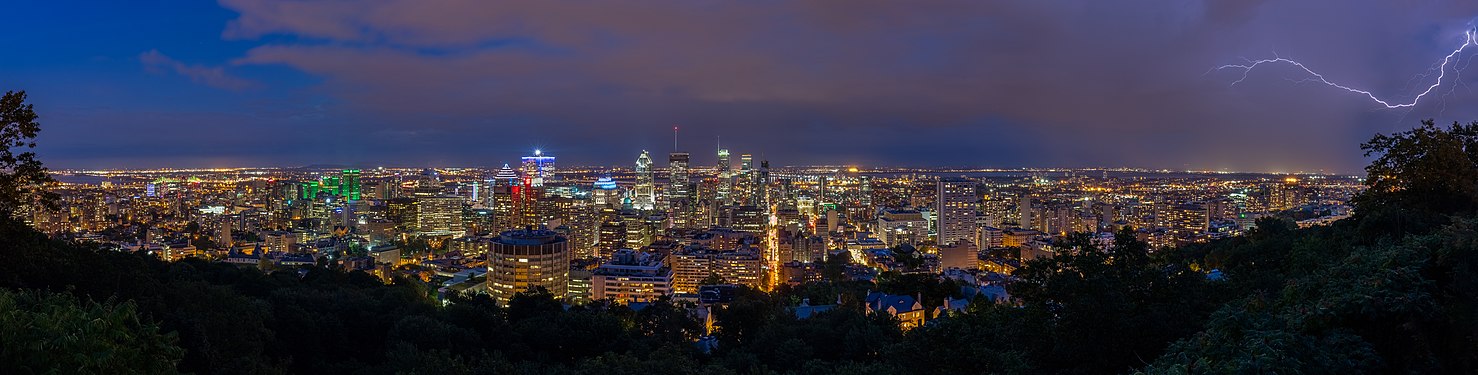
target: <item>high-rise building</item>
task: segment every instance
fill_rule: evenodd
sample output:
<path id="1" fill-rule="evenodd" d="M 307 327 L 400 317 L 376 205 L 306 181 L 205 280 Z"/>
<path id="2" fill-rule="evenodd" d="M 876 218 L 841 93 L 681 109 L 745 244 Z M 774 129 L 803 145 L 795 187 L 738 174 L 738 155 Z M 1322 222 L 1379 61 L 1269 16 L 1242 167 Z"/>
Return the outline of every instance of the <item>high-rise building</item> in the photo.
<path id="1" fill-rule="evenodd" d="M 599 226 L 595 257 L 605 257 L 614 252 L 627 246 L 627 241 L 626 237 L 627 233 L 626 222 L 618 219 L 604 222 Z"/>
<path id="2" fill-rule="evenodd" d="M 464 229 L 462 225 L 463 210 L 463 199 L 457 196 L 449 195 L 439 195 L 437 196 L 422 196 L 416 198 L 416 224 L 417 232 L 429 235 L 443 235 L 460 236 L 464 234 Z"/>
<path id="3" fill-rule="evenodd" d="M 1032 199 L 1029 194 L 1023 194 L 1020 198 L 1017 206 L 1018 212 L 1018 226 L 1023 229 L 1031 230 L 1034 229 L 1034 224 L 1033 211 L 1034 211 Z"/>
<path id="4" fill-rule="evenodd" d="M 615 181 L 610 177 L 601 177 L 594 182 L 591 192 L 591 198 L 595 210 L 599 210 L 607 208 L 618 209 L 622 206 L 619 187 Z"/>
<path id="5" fill-rule="evenodd" d="M 339 195 L 344 197 L 349 200 L 354 201 L 361 200 L 362 196 L 361 173 L 360 169 L 346 169 L 341 171 L 339 190 Z"/>
<path id="6" fill-rule="evenodd" d="M 692 219 L 693 203 L 689 170 L 690 155 L 685 152 L 672 152 L 669 156 L 669 184 L 667 190 L 667 199 L 669 203 L 669 214 L 674 227 L 683 228 L 689 227 L 693 224 Z"/>
<path id="7" fill-rule="evenodd" d="M 717 152 L 718 160 L 716 167 L 716 171 L 718 182 L 715 196 L 718 203 L 724 205 L 728 205 L 731 199 L 733 179 L 730 162 L 730 155 L 729 150 L 720 148 Z"/>
<path id="8" fill-rule="evenodd" d="M 644 212 L 656 209 L 656 199 L 654 178 L 652 168 L 652 161 L 647 151 L 643 150 L 637 159 L 635 169 L 636 179 L 633 191 L 633 208 Z"/>
<path id="9" fill-rule="evenodd" d="M 489 293 L 500 303 L 506 305 L 515 294 L 537 287 L 542 287 L 559 300 L 566 297 L 569 280 L 570 258 L 569 244 L 566 238 L 548 230 L 521 229 L 502 232 L 497 239 L 493 241 L 488 250 L 488 271 L 487 280 Z"/>
<path id="10" fill-rule="evenodd" d="M 938 220 L 938 231 L 937 244 L 951 244 L 962 241 L 974 241 L 975 232 L 977 197 L 975 193 L 975 182 L 967 179 L 961 179 L 941 178 L 937 183 L 936 209 Z"/>
<path id="11" fill-rule="evenodd" d="M 752 162 L 752 155 L 743 153 L 740 157 L 740 166 L 738 172 L 734 175 L 733 182 L 733 186 L 731 190 L 733 204 L 752 204 L 750 198 L 753 194 L 752 188 L 753 186 L 754 172 Z"/>
<path id="12" fill-rule="evenodd" d="M 522 217 L 518 212 L 515 206 L 515 194 L 518 190 L 520 181 L 516 172 L 505 163 L 502 169 L 495 173 L 490 193 L 490 205 L 493 210 L 493 232 L 497 232 L 522 227 Z"/>
<path id="13" fill-rule="evenodd" d="M 534 187 L 540 187 L 544 186 L 545 182 L 553 179 L 555 168 L 555 157 L 544 155 L 541 150 L 536 149 L 533 156 L 525 156 L 521 158 L 522 162 L 522 172 L 525 186 Z"/>
<path id="14" fill-rule="evenodd" d="M 754 186 L 751 189 L 751 205 L 762 207 L 769 207 L 769 201 L 768 192 L 770 181 L 770 176 L 769 163 L 767 160 L 760 163 L 760 167 L 756 172 L 755 178 L 751 181 Z"/>

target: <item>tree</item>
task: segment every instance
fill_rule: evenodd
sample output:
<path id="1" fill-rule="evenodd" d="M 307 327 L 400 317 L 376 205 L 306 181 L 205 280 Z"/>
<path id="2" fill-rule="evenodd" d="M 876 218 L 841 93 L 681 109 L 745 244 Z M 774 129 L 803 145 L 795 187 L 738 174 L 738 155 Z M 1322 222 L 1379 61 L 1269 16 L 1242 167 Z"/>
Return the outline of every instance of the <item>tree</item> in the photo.
<path id="1" fill-rule="evenodd" d="M 25 91 L 15 92 L 8 91 L 0 99 L 0 212 L 8 214 L 28 205 L 39 205 L 48 209 L 56 209 L 57 193 L 44 190 L 44 185 L 55 182 L 31 149 L 36 146 L 35 139 L 40 129 L 36 114 L 31 104 L 24 104 L 26 96 Z"/>
<path id="2" fill-rule="evenodd" d="M 508 302 L 507 316 L 509 321 L 518 321 L 534 317 L 556 313 L 564 309 L 555 296 L 543 287 L 534 286 L 525 291 L 516 293 Z"/>
<path id="3" fill-rule="evenodd" d="M 176 343 L 175 333 L 162 334 L 156 324 L 140 319 L 134 303 L 104 304 L 80 300 L 69 295 L 35 291 L 15 293 L 0 289 L 0 373 L 85 373 L 146 374 L 173 373 L 184 352 Z"/>
<path id="4" fill-rule="evenodd" d="M 710 272 L 710 274 L 699 282 L 699 286 L 716 285 L 721 285 L 726 283 L 723 277 L 714 272 Z"/>
<path id="5" fill-rule="evenodd" d="M 1456 123 L 1445 129 L 1437 127 L 1431 119 L 1422 122 L 1422 126 L 1403 132 L 1390 135 L 1379 134 L 1360 146 L 1366 157 L 1377 156 L 1366 169 L 1368 175 L 1365 183 L 1368 188 L 1355 199 L 1357 212 L 1380 219 L 1372 222 L 1375 231 L 1387 232 L 1394 227 L 1398 233 L 1403 233 L 1414 227 L 1436 227 L 1432 223 L 1443 224 L 1442 215 L 1478 212 L 1478 121 L 1468 125 Z"/>

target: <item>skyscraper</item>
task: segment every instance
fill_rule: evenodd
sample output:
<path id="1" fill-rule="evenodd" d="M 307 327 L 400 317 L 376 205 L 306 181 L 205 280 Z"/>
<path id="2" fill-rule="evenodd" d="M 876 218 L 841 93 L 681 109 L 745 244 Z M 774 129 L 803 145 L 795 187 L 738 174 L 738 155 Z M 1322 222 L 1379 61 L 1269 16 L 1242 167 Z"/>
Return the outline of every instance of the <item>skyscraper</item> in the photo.
<path id="1" fill-rule="evenodd" d="M 520 190 L 518 173 L 505 164 L 503 168 L 494 174 L 492 181 L 490 204 L 493 210 L 494 218 L 494 231 L 506 230 L 522 226 L 522 217 L 516 208 L 515 196 Z"/>
<path id="2" fill-rule="evenodd" d="M 650 211 L 655 209 L 656 204 L 655 187 L 652 166 L 652 162 L 647 151 L 643 150 L 637 159 L 635 168 L 636 178 L 634 189 L 633 207 L 638 210 L 643 211 Z"/>
<path id="3" fill-rule="evenodd" d="M 460 197 L 451 195 L 438 195 L 416 197 L 416 226 L 418 232 L 431 235 L 446 235 L 459 236 L 465 233 L 462 224 L 462 208 L 464 200 Z"/>
<path id="4" fill-rule="evenodd" d="M 501 304 L 506 305 L 516 293 L 524 292 L 534 287 L 540 287 L 548 291 L 557 299 L 565 298 L 568 290 L 570 263 L 569 243 L 566 238 L 552 231 L 523 229 L 502 232 L 489 248 L 487 259 L 488 269 L 487 283 L 489 292 Z"/>
<path id="5" fill-rule="evenodd" d="M 767 188 L 769 188 L 770 177 L 769 164 L 767 160 L 761 161 L 760 166 L 751 182 L 753 186 L 751 188 L 751 205 L 764 207 L 769 205 Z"/>
<path id="6" fill-rule="evenodd" d="M 675 227 L 683 228 L 692 225 L 691 214 L 693 208 L 689 174 L 689 167 L 690 155 L 685 152 L 672 152 L 669 156 L 669 186 L 667 192 L 667 196 L 669 204 L 669 214 Z"/>
<path id="7" fill-rule="evenodd" d="M 351 201 L 361 200 L 361 194 L 362 190 L 361 181 L 361 171 L 358 169 L 346 169 L 341 172 L 340 184 L 339 185 L 340 195 Z"/>
<path id="8" fill-rule="evenodd" d="M 594 211 L 608 208 L 617 209 L 621 209 L 620 192 L 618 184 L 610 177 L 601 177 L 594 182 L 590 195 L 593 202 Z"/>
<path id="9" fill-rule="evenodd" d="M 730 163 L 730 154 L 728 150 L 720 148 L 717 152 L 718 160 L 716 167 L 716 172 L 718 180 L 718 184 L 716 194 L 716 198 L 719 203 L 723 205 L 729 204 L 731 197 L 733 180 Z"/>
<path id="10" fill-rule="evenodd" d="M 1029 230 L 1034 229 L 1033 221 L 1034 222 L 1033 214 L 1032 199 L 1029 194 L 1024 193 L 1021 197 L 1017 206 L 1018 210 L 1018 225 L 1020 228 Z"/>
<path id="11" fill-rule="evenodd" d="M 975 183 L 967 179 L 961 179 L 941 178 L 937 183 L 936 210 L 938 219 L 938 236 L 937 243 L 941 245 L 953 244 L 963 241 L 975 241 L 976 205 Z"/>
<path id="12" fill-rule="evenodd" d="M 533 156 L 525 156 L 521 158 L 522 162 L 522 170 L 523 176 L 526 181 L 524 185 L 531 187 L 542 187 L 546 181 L 551 180 L 554 175 L 555 166 L 554 168 L 555 157 L 543 155 L 541 150 L 536 149 Z"/>

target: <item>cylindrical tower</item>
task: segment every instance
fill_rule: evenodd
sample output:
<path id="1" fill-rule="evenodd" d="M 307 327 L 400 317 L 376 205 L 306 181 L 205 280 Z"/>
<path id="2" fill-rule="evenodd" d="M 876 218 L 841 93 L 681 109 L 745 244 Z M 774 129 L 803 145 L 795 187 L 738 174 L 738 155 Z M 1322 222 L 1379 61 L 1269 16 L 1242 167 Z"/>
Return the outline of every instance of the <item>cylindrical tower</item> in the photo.
<path id="1" fill-rule="evenodd" d="M 533 287 L 543 287 L 560 300 L 566 297 L 569 280 L 570 254 L 567 239 L 550 230 L 523 229 L 502 232 L 499 237 L 491 244 L 488 254 L 488 285 L 489 293 L 505 306 L 515 293 L 525 292 Z"/>

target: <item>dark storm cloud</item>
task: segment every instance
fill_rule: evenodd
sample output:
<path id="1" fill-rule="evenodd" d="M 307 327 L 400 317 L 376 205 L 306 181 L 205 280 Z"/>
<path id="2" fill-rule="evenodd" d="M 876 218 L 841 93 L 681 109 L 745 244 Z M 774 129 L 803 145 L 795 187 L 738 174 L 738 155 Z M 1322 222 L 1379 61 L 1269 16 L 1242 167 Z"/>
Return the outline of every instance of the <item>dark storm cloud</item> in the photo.
<path id="1" fill-rule="evenodd" d="M 1227 87 L 1237 75 L 1207 71 L 1209 67 L 1278 53 L 1317 65 L 1331 77 L 1397 96 L 1410 94 L 1405 82 L 1451 48 L 1478 8 L 1466 2 L 1314 1 L 871 1 L 490 1 L 468 0 L 303 1 L 223 0 L 222 5 L 241 14 L 223 29 L 228 40 L 266 41 L 232 63 L 242 65 L 285 65 L 323 79 L 319 89 L 340 100 L 339 116 L 351 119 L 368 140 L 480 133 L 491 146 L 518 146 L 531 139 L 564 146 L 571 159 L 591 163 L 623 163 L 640 147 L 662 152 L 666 126 L 681 123 L 691 141 L 721 135 L 732 148 L 794 163 L 869 162 L 895 164 L 1081 166 L 1116 165 L 1205 168 L 1355 170 L 1361 163 L 1354 145 L 1375 131 L 1396 131 L 1426 117 L 1474 116 L 1470 94 L 1457 90 L 1442 98 L 1455 106 L 1423 105 L 1408 113 L 1379 110 L 1366 100 L 1320 86 L 1290 83 L 1283 78 L 1303 78 L 1288 70 L 1259 71 L 1238 87 Z"/>

